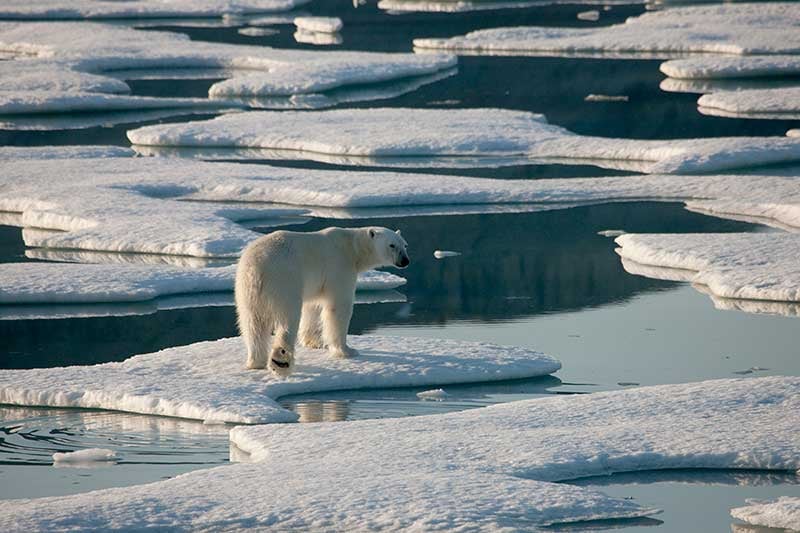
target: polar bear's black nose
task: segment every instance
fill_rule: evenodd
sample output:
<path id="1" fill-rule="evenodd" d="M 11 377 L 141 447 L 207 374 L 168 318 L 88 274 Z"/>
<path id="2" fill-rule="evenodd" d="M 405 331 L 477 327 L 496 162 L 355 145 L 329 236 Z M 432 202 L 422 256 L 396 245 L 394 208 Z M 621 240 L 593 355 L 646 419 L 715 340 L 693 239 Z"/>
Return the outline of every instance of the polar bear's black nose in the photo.
<path id="1" fill-rule="evenodd" d="M 398 265 L 400 267 L 405 267 L 409 265 L 410 263 L 409 258 L 405 256 L 402 256 Z"/>

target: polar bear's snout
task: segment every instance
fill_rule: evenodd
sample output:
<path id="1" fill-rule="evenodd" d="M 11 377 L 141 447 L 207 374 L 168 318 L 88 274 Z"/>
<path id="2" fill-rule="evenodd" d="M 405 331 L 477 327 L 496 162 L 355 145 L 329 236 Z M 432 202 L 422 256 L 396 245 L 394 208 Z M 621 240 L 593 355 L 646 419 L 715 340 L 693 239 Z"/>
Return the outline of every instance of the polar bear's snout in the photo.
<path id="1" fill-rule="evenodd" d="M 410 260 L 408 256 L 405 253 L 401 254 L 398 260 L 395 264 L 396 267 L 401 268 L 405 268 L 410 264 Z"/>

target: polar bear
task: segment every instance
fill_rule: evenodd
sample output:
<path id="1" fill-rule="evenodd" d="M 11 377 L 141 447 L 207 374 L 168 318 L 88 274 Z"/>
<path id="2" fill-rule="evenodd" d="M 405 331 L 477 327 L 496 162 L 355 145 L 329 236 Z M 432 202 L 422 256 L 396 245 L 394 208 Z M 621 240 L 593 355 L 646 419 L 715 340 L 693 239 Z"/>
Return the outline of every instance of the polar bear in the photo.
<path id="1" fill-rule="evenodd" d="M 246 367 L 253 369 L 268 367 L 277 375 L 288 376 L 294 368 L 294 350 L 298 336 L 302 345 L 312 348 L 326 348 L 336 357 L 349 357 L 358 354 L 345 343 L 352 314 L 357 277 L 359 273 L 381 266 L 404 268 L 409 265 L 408 246 L 400 233 L 382 227 L 350 228 L 331 228 L 309 233 L 277 231 L 257 239 L 245 248 L 238 264 L 235 282 L 235 301 L 239 328 L 247 349 Z"/>

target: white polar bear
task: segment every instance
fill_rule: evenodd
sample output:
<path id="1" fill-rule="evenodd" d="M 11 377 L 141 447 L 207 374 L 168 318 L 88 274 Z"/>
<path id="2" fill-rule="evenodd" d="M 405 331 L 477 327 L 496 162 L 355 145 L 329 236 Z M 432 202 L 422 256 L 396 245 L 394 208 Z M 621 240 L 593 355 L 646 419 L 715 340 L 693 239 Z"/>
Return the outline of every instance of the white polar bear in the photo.
<path id="1" fill-rule="evenodd" d="M 327 347 L 334 356 L 345 357 L 356 355 L 356 351 L 346 345 L 346 337 L 352 313 L 358 273 L 380 266 L 406 267 L 409 263 L 407 244 L 398 231 L 377 227 L 347 229 L 335 227 L 312 233 L 278 231 L 259 238 L 246 247 L 238 264 L 235 285 L 235 299 L 239 328 L 247 348 L 247 368 L 269 368 L 278 375 L 288 376 L 294 368 L 294 349 L 298 334 L 302 345 L 312 348 Z"/>

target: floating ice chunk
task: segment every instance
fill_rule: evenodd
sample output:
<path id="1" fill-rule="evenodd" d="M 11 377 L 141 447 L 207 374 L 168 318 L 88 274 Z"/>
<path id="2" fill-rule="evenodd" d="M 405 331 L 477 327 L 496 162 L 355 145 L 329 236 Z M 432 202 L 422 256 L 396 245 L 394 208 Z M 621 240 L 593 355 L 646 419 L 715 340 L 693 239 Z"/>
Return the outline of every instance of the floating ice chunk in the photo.
<path id="1" fill-rule="evenodd" d="M 579 12 L 576 16 L 579 20 L 590 21 L 598 21 L 600 17 L 600 12 L 597 10 L 588 10 L 590 11 Z"/>
<path id="2" fill-rule="evenodd" d="M 23 94 L 16 92 L 0 93 L 0 115 L 41 113 L 72 112 L 117 111 L 121 110 L 194 108 L 215 109 L 241 107 L 234 103 L 196 98 L 169 98 L 116 95 L 110 95 L 95 93 L 67 93 L 55 91 L 30 91 Z"/>
<path id="3" fill-rule="evenodd" d="M 0 7 L 0 19 L 125 19 L 187 17 L 197 18 L 202 17 L 215 17 L 233 13 L 239 15 L 277 11 L 287 11 L 310 0 L 138 0 L 126 0 L 121 2 L 113 0 L 50 0 L 38 3 L 21 0 L 5 0 Z"/>
<path id="4" fill-rule="evenodd" d="M 280 34 L 279 30 L 269 28 L 255 27 L 238 28 L 237 32 L 242 35 L 254 37 L 260 37 L 276 35 Z"/>
<path id="5" fill-rule="evenodd" d="M 743 118 L 761 119 L 765 118 L 780 119 L 800 119 L 800 87 L 792 87 L 790 88 L 777 88 L 722 92 L 703 95 L 698 101 L 698 110 L 704 114 Z"/>
<path id="6" fill-rule="evenodd" d="M 296 27 L 300 30 L 317 33 L 336 33 L 340 31 L 343 26 L 342 19 L 335 17 L 326 17 L 304 16 L 294 18 L 293 22 Z"/>
<path id="7" fill-rule="evenodd" d="M 618 251 L 623 258 L 644 265 L 695 272 L 690 281 L 704 285 L 715 295 L 720 297 L 785 302 L 800 302 L 800 265 L 796 262 L 800 254 L 800 236 L 792 234 L 757 233 L 733 234 L 626 234 L 615 239 L 621 247 Z"/>
<path id="8" fill-rule="evenodd" d="M 626 233 L 624 230 L 616 229 L 609 229 L 607 230 L 602 230 L 597 232 L 598 235 L 606 237 L 617 237 Z"/>
<path id="9" fill-rule="evenodd" d="M 800 55 L 769 55 L 765 56 L 706 56 L 666 61 L 660 65 L 660 71 L 672 78 L 687 79 L 724 79 L 790 76 L 800 75 Z"/>
<path id="10" fill-rule="evenodd" d="M 251 112 L 230 114 L 206 121 L 148 126 L 128 131 L 129 141 L 140 146 L 256 148 L 289 151 L 293 159 L 306 158 L 305 152 L 339 156 L 380 158 L 494 156 L 499 157 L 525 156 L 530 158 L 584 160 L 603 166 L 603 161 L 631 163 L 649 173 L 695 173 L 800 160 L 800 141 L 779 137 L 739 137 L 669 140 L 632 140 L 581 136 L 547 123 L 543 116 L 526 112 L 492 109 L 464 109 L 460 110 L 381 108 L 377 109 L 350 109 L 314 112 Z M 384 160 L 373 164 L 392 164 Z M 409 126 L 395 128 L 401 122 Z"/>
<path id="11" fill-rule="evenodd" d="M 422 400 L 429 400 L 440 401 L 448 397 L 449 395 L 447 392 L 440 388 L 420 392 L 415 395 Z"/>
<path id="12" fill-rule="evenodd" d="M 251 371 L 244 368 L 244 346 L 239 338 L 199 343 L 134 357 L 120 363 L 50 369 L 18 370 L 0 370 L 0 404 L 98 408 L 138 413 L 238 423 L 266 423 L 295 421 L 298 415 L 279 406 L 274 400 L 283 395 L 346 389 L 409 386 L 500 380 L 546 375 L 558 370 L 561 366 L 554 358 L 530 350 L 479 343 L 466 343 L 442 340 L 364 336 L 350 336 L 349 341 L 360 353 L 359 358 L 335 359 L 325 351 L 299 348 L 296 372 L 288 379 L 276 378 L 266 371 Z"/>
<path id="13" fill-rule="evenodd" d="M 293 35 L 296 42 L 306 44 L 318 45 L 322 46 L 342 44 L 343 40 L 340 34 L 333 33 L 310 32 L 302 30 L 298 30 Z"/>
<path id="14" fill-rule="evenodd" d="M 70 452 L 61 452 L 53 454 L 53 461 L 57 464 L 69 463 L 74 464 L 104 462 L 114 462 L 117 458 L 116 453 L 110 449 L 91 448 Z"/>
<path id="15" fill-rule="evenodd" d="M 592 94 L 588 94 L 584 99 L 584 101 L 591 102 L 628 102 L 630 98 L 626 95 L 614 95 Z"/>
<path id="16" fill-rule="evenodd" d="M 426 0 L 379 0 L 377 7 L 393 14 L 409 12 L 432 12 L 451 13 L 533 7 L 543 6 L 566 3 L 571 4 L 591 5 L 608 4 L 630 4 L 645 3 L 646 0 L 611 0 L 607 1 L 599 0 L 514 0 L 501 1 L 493 0 L 436 0 L 432 1 Z M 611 8 L 607 6 L 606 11 Z"/>
<path id="17" fill-rule="evenodd" d="M 111 264 L 37 263 L 0 263 L 0 304 L 82 303 L 123 302 L 143 301 L 169 295 L 232 291 L 236 265 L 214 268 L 197 268 L 193 269 L 154 265 Z M 369 271 L 360 275 L 357 282 L 357 291 L 378 291 L 395 289 L 405 284 L 406 279 L 387 272 Z"/>
<path id="18" fill-rule="evenodd" d="M 671 92 L 705 94 L 729 91 L 737 91 L 755 89 L 775 89 L 800 87 L 800 81 L 795 78 L 777 79 L 763 77 L 765 78 L 730 78 L 708 79 L 687 79 L 665 78 L 659 85 L 660 89 L 666 92 Z"/>
<path id="19" fill-rule="evenodd" d="M 440 250 L 436 250 L 433 254 L 436 259 L 442 259 L 444 258 L 460 256 L 461 254 L 460 252 L 452 251 Z"/>
<path id="20" fill-rule="evenodd" d="M 800 498 L 784 496 L 771 501 L 748 500 L 746 506 L 731 509 L 731 515 L 735 518 L 756 526 L 800 531 Z"/>
<path id="21" fill-rule="evenodd" d="M 245 22 L 250 26 L 263 26 L 286 25 L 290 25 L 294 24 L 294 19 L 300 16 L 306 16 L 306 13 L 290 13 L 286 14 L 277 14 L 265 16 L 249 17 Z"/>
<path id="22" fill-rule="evenodd" d="M 800 17 L 800 6 L 792 3 L 754 3 L 683 7 L 651 12 L 629 19 L 625 23 L 599 28 L 510 27 L 475 31 L 463 36 L 441 39 L 414 39 L 415 49 L 454 50 L 487 54 L 498 53 L 518 55 L 542 53 L 572 55 L 588 55 L 595 54 L 628 56 L 632 54 L 644 54 L 657 57 L 668 57 L 693 52 L 729 54 L 792 54 L 800 52 L 800 35 L 796 30 Z"/>

